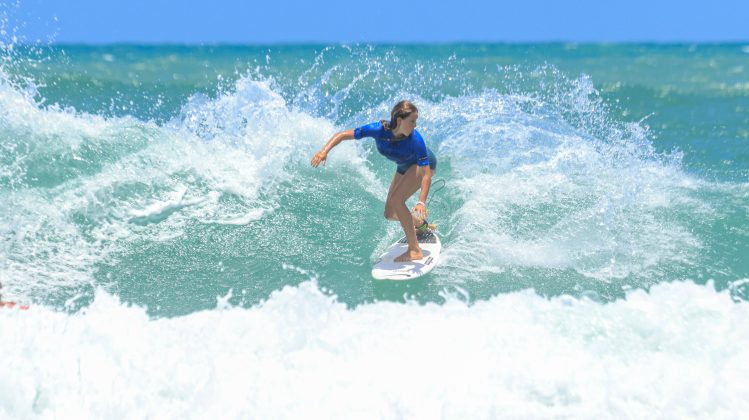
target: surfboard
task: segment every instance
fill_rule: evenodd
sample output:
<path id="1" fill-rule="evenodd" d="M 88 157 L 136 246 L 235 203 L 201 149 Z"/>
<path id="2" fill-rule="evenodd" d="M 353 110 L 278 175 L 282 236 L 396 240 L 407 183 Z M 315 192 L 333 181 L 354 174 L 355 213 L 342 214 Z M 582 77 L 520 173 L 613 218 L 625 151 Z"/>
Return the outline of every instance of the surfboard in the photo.
<path id="1" fill-rule="evenodd" d="M 385 251 L 374 264 L 372 270 L 372 277 L 377 280 L 411 280 L 429 273 L 438 263 L 441 250 L 441 243 L 436 233 L 431 232 L 417 235 L 417 239 L 422 250 L 423 254 L 423 258 L 419 260 L 408 261 L 404 262 L 394 262 L 395 258 L 407 251 L 408 247 L 407 240 L 405 236 L 389 247 Z"/>

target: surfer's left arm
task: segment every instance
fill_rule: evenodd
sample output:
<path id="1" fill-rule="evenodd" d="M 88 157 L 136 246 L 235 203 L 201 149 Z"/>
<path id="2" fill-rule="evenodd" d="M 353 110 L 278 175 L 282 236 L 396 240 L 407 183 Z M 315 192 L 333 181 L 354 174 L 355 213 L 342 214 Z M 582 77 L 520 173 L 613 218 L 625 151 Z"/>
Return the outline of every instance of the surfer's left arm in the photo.
<path id="1" fill-rule="evenodd" d="M 421 185 L 419 197 L 419 201 L 414 208 L 415 211 L 421 214 L 423 220 L 428 217 L 428 212 L 425 204 L 427 199 L 432 180 L 432 171 L 428 165 L 424 166 L 417 166 L 417 174 L 421 176 Z"/>
<path id="2" fill-rule="evenodd" d="M 432 172 L 430 165 L 428 151 L 425 142 L 418 131 L 414 130 L 414 134 L 417 140 L 416 147 L 418 159 L 417 160 L 417 176 L 421 177 L 421 185 L 419 197 L 419 201 L 413 210 L 420 214 L 421 220 L 426 220 L 428 216 L 428 212 L 426 208 L 426 202 L 431 184 Z"/>

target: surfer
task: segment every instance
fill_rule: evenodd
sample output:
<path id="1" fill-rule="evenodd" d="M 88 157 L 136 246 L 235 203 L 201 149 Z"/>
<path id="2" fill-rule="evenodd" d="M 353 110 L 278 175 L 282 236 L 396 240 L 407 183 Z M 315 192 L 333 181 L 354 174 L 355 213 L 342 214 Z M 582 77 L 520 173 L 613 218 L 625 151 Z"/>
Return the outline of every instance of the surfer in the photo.
<path id="1" fill-rule="evenodd" d="M 390 185 L 383 214 L 386 219 L 400 222 L 408 242 L 408 250 L 394 260 L 398 262 L 421 259 L 423 255 L 417 239 L 417 233 L 428 233 L 432 227 L 427 223 L 428 211 L 425 204 L 433 176 L 436 170 L 437 161 L 432 151 L 428 149 L 422 137 L 415 128 L 419 114 L 416 106 L 410 101 L 404 100 L 397 103 L 391 111 L 390 121 L 382 120 L 357 128 L 339 132 L 332 136 L 322 149 L 313 156 L 310 164 L 316 168 L 320 163 L 325 164 L 329 152 L 342 141 L 370 137 L 375 138 L 377 150 L 388 159 L 397 163 L 396 171 Z M 409 211 L 405 201 L 420 189 L 419 200 L 411 213 Z"/>

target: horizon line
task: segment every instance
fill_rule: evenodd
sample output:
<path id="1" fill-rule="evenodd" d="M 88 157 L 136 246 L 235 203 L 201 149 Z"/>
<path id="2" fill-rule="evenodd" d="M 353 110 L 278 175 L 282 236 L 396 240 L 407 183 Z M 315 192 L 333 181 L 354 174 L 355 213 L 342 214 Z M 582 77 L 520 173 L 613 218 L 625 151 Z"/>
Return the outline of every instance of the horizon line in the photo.
<path id="1" fill-rule="evenodd" d="M 557 40 L 519 41 L 491 40 L 419 41 L 279 41 L 260 42 L 250 41 L 245 42 L 225 41 L 186 42 L 172 41 L 74 41 L 24 42 L 20 40 L 12 44 L 23 46 L 158 46 L 186 46 L 191 47 L 210 46 L 318 46 L 385 45 L 389 46 L 462 45 L 581 45 L 589 46 L 618 45 L 734 45 L 749 44 L 749 39 L 741 40 L 663 40 L 595 41 L 591 40 L 581 41 Z"/>

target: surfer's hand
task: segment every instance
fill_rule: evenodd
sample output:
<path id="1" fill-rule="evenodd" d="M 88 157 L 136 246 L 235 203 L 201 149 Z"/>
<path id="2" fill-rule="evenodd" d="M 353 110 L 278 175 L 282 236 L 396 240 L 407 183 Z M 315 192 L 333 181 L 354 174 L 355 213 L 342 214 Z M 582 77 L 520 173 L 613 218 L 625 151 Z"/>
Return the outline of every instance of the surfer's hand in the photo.
<path id="1" fill-rule="evenodd" d="M 327 157 L 327 153 L 322 150 L 315 154 L 311 160 L 311 165 L 314 167 L 318 167 L 320 163 L 322 163 L 324 167 L 326 162 Z"/>
<path id="2" fill-rule="evenodd" d="M 419 203 L 414 207 L 413 211 L 418 217 L 419 219 L 423 221 L 428 219 L 428 211 L 425 205 L 421 203 Z"/>

